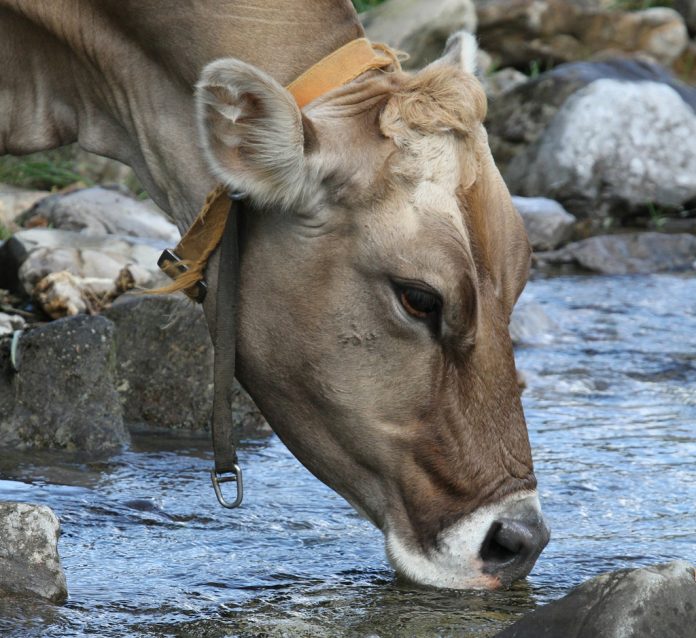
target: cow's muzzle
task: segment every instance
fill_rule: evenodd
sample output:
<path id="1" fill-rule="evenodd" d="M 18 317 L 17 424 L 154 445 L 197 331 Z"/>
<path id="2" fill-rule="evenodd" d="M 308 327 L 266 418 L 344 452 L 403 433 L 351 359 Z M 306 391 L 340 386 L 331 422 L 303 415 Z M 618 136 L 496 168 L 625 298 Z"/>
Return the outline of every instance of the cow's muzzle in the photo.
<path id="1" fill-rule="evenodd" d="M 480 549 L 480 557 L 483 562 L 482 571 L 499 579 L 502 584 L 507 585 L 516 580 L 524 577 L 530 572 L 538 557 L 550 540 L 550 532 L 539 509 L 530 500 L 524 499 L 509 504 L 503 511 L 499 512 L 496 520 L 492 523 Z"/>

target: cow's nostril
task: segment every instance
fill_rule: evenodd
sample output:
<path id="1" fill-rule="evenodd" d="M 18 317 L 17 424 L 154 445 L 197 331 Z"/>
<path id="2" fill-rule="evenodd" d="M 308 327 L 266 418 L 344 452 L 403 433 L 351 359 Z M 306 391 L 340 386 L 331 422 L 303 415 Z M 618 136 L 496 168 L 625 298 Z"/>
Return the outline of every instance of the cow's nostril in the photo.
<path id="1" fill-rule="evenodd" d="M 494 522 L 491 527 L 481 547 L 480 555 L 484 562 L 489 563 L 506 563 L 515 558 L 518 552 L 519 543 L 514 543 L 511 548 L 509 541 L 509 535 L 503 535 L 503 522 Z"/>
<path id="2" fill-rule="evenodd" d="M 549 532 L 541 516 L 535 515 L 527 519 L 499 519 L 492 524 L 482 544 L 479 555 L 484 563 L 484 571 L 499 576 L 503 582 L 509 582 L 526 575 L 549 540 Z"/>

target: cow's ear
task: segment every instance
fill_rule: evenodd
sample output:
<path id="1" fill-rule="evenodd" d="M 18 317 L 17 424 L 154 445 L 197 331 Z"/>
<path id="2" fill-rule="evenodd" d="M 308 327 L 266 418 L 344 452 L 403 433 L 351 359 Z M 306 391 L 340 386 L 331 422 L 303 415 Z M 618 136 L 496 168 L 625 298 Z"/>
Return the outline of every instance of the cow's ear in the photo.
<path id="1" fill-rule="evenodd" d="M 312 186 L 304 148 L 308 148 L 305 129 L 311 135 L 311 124 L 304 119 L 294 99 L 278 82 L 257 68 L 238 60 L 230 58 L 216 61 L 206 67 L 196 88 L 197 118 L 204 151 L 207 159 L 216 176 L 232 190 L 246 192 L 257 205 L 278 205 L 290 208 L 305 198 Z"/>
<path id="2" fill-rule="evenodd" d="M 477 70 L 477 63 L 478 45 L 474 35 L 464 30 L 461 30 L 450 35 L 447 41 L 442 55 L 439 59 L 432 63 L 432 65 L 448 65 L 470 74 L 475 74 Z"/>

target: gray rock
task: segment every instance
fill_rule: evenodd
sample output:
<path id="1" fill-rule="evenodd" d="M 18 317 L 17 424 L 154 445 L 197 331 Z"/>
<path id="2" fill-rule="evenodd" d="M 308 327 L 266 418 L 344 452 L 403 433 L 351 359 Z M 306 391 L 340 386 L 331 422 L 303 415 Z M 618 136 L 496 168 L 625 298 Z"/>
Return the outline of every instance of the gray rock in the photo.
<path id="1" fill-rule="evenodd" d="M 474 33 L 476 29 L 476 9 L 472 0 L 430 0 L 426 3 L 421 0 L 389 0 L 360 16 L 368 36 L 374 42 L 383 42 L 409 54 L 411 58 L 403 63 L 405 68 L 419 68 L 440 57 L 448 37 L 456 31 L 465 30 Z"/>
<path id="2" fill-rule="evenodd" d="M 513 68 L 509 67 L 500 70 L 494 73 L 486 74 L 480 78 L 489 99 L 494 100 L 511 90 L 527 82 L 528 78 L 525 74 Z"/>
<path id="3" fill-rule="evenodd" d="M 118 450 L 130 440 L 123 423 L 121 407 L 114 380 L 113 324 L 104 317 L 79 316 L 57 321 L 25 332 L 19 342 L 17 372 L 11 364 L 9 339 L 0 342 L 0 446 L 14 448 L 60 448 L 83 450 L 90 453 L 102 453 Z"/>
<path id="4" fill-rule="evenodd" d="M 61 565 L 57 547 L 60 528 L 58 519 L 51 509 L 43 505 L 11 502 L 0 502 L 0 594 L 40 597 L 55 603 L 63 603 L 68 595 L 66 581 Z"/>
<path id="5" fill-rule="evenodd" d="M 35 284 L 49 274 L 54 272 L 67 271 L 78 277 L 114 280 L 125 266 L 133 264 L 141 269 L 138 279 L 144 287 L 152 287 L 168 283 L 168 279 L 158 268 L 156 264 L 162 249 L 170 246 L 169 242 L 148 238 L 126 237 L 114 235 L 90 236 L 71 231 L 41 228 L 18 231 L 0 247 L 0 287 L 14 290 L 18 288 L 27 294 L 31 294 Z"/>
<path id="6" fill-rule="evenodd" d="M 502 638 L 693 638 L 696 624 L 696 570 L 685 561 L 675 562 L 638 569 L 625 569 L 593 578 L 573 590 L 564 597 L 532 612 L 495 637 Z"/>
<path id="7" fill-rule="evenodd" d="M 41 225 L 57 229 L 74 231 L 89 235 L 106 235 L 110 234 L 160 239 L 174 245 L 178 242 L 180 235 L 175 225 L 166 219 L 163 213 L 152 204 L 139 201 L 117 190 L 100 187 L 93 187 L 49 196 L 41 200 L 28 211 L 18 218 L 18 222 L 22 225 L 33 227 Z"/>
<path id="8" fill-rule="evenodd" d="M 22 330 L 25 326 L 25 321 L 21 316 L 14 314 L 8 314 L 0 311 L 0 338 L 11 334 L 17 330 Z"/>
<path id="9" fill-rule="evenodd" d="M 208 428 L 212 410 L 213 382 L 213 348 L 201 308 L 180 296 L 141 296 L 126 295 L 121 297 L 103 314 L 116 324 L 115 336 L 116 352 L 116 384 L 123 407 L 125 420 L 132 428 L 165 428 L 199 430 Z M 242 438 L 270 434 L 270 429 L 256 407 L 236 380 L 233 392 L 233 412 Z"/>
<path id="10" fill-rule="evenodd" d="M 542 264 L 572 264 L 591 271 L 612 275 L 643 274 L 667 271 L 687 270 L 696 268 L 696 236 L 688 234 L 665 234 L 652 232 L 597 236 L 569 244 L 557 251 L 536 254 L 536 259 Z"/>
<path id="11" fill-rule="evenodd" d="M 557 113 L 539 140 L 511 162 L 505 174 L 505 180 L 513 193 L 530 196 L 546 196 L 561 201 L 574 213 L 592 211 L 594 217 L 626 216 L 652 205 L 674 209 L 696 197 L 696 115 L 675 90 L 666 85 L 653 82 L 633 83 L 604 79 L 592 83 L 572 96 Z"/>
<path id="12" fill-rule="evenodd" d="M 568 98 L 581 89 L 600 79 L 611 79 L 637 83 L 646 82 L 658 82 L 674 89 L 687 104 L 696 112 L 696 89 L 679 82 L 664 68 L 659 65 L 645 61 L 625 59 L 614 59 L 601 62 L 581 62 L 564 64 L 506 92 L 501 99 L 491 101 L 486 122 L 491 147 L 498 165 L 504 170 L 512 158 L 525 150 L 539 139 Z"/>
<path id="13" fill-rule="evenodd" d="M 530 242 L 534 250 L 552 250 L 568 240 L 571 236 L 577 219 L 565 210 L 562 205 L 553 200 L 545 198 L 512 197 L 513 203 L 522 217 Z"/>
<path id="14" fill-rule="evenodd" d="M 514 66 L 528 69 L 531 63 L 551 65 L 619 52 L 628 54 L 639 53 L 650 56 L 658 62 L 669 65 L 681 54 L 688 42 L 688 34 L 682 17 L 673 9 L 658 7 L 633 12 L 608 10 L 584 6 L 573 0 L 485 0 L 477 2 L 478 33 L 482 46 L 503 66 Z"/>
<path id="15" fill-rule="evenodd" d="M 559 329 L 556 323 L 549 317 L 540 304 L 532 301 L 520 301 L 515 307 L 512 314 L 509 329 L 510 335 L 514 345 L 524 345 L 544 344 L 550 342 L 554 334 L 558 333 Z"/>
<path id="16" fill-rule="evenodd" d="M 51 194 L 45 191 L 25 189 L 5 184 L 0 184 L 0 225 L 7 227 L 12 227 L 17 217 L 22 213 L 33 206 L 36 202 Z"/>

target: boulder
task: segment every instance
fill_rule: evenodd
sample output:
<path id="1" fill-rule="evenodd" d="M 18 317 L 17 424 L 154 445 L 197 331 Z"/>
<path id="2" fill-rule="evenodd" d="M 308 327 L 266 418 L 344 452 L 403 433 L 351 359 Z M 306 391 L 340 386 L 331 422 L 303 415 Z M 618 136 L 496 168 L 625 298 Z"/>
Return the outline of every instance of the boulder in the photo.
<path id="1" fill-rule="evenodd" d="M 157 261 L 163 249 L 169 246 L 169 242 L 161 240 L 113 235 L 91 236 L 72 231 L 43 228 L 35 228 L 17 232 L 0 247 L 0 287 L 14 290 L 18 288 L 26 294 L 31 294 L 37 282 L 53 272 L 66 271 L 78 277 L 115 280 L 124 267 L 134 264 L 139 270 L 138 281 L 144 287 L 154 287 L 170 282 L 157 266 Z"/>
<path id="2" fill-rule="evenodd" d="M 546 196 L 560 201 L 572 212 L 582 217 L 625 217 L 643 213 L 648 206 L 675 210 L 696 197 L 696 113 L 671 86 L 655 82 L 630 83 L 604 78 L 578 91 L 566 101 L 537 141 L 513 159 L 505 172 L 505 179 L 512 193 L 529 196 Z"/>
<path id="3" fill-rule="evenodd" d="M 0 447 L 21 448 L 62 448 L 98 454 L 118 450 L 130 440 L 123 423 L 121 403 L 115 388 L 115 365 L 113 347 L 114 326 L 107 318 L 83 316 L 60 320 L 25 331 L 18 344 L 16 356 L 13 361 L 9 338 L 0 342 Z"/>
<path id="4" fill-rule="evenodd" d="M 600 62 L 581 62 L 562 65 L 506 92 L 503 98 L 490 102 L 486 125 L 489 135 L 489 141 L 497 163 L 504 170 L 513 157 L 523 152 L 540 138 L 558 112 L 573 94 L 596 81 L 603 79 L 611 79 L 629 83 L 657 82 L 670 87 L 696 112 L 696 88 L 688 86 L 678 81 L 663 66 L 645 61 L 622 59 L 613 59 Z"/>
<path id="5" fill-rule="evenodd" d="M 141 237 L 160 239 L 172 245 L 176 244 L 180 237 L 177 227 L 165 218 L 164 214 L 151 203 L 142 202 L 131 197 L 118 190 L 99 187 L 93 187 L 49 196 L 41 200 L 29 210 L 17 219 L 20 224 L 27 227 L 47 226 L 56 229 L 75 231 L 88 235 L 114 235 Z"/>
<path id="6" fill-rule="evenodd" d="M 487 97 L 494 100 L 511 90 L 527 82 L 528 78 L 525 74 L 511 67 L 508 67 L 493 73 L 485 74 L 480 78 L 486 92 Z"/>
<path id="7" fill-rule="evenodd" d="M 687 270 L 696 268 L 696 236 L 688 234 L 665 234 L 652 232 L 597 236 L 569 244 L 559 250 L 545 253 L 537 253 L 535 257 L 539 265 L 552 264 L 571 264 L 587 270 L 609 275 L 642 274 L 669 271 Z"/>
<path id="8" fill-rule="evenodd" d="M 477 3 L 478 33 L 481 44 L 501 65 L 527 69 L 532 65 L 545 67 L 566 62 L 619 53 L 630 54 L 638 53 L 646 55 L 663 64 L 670 65 L 682 52 L 688 43 L 688 33 L 682 17 L 674 10 L 662 6 L 634 12 L 607 10 L 582 5 L 570 0 L 485 0 Z"/>
<path id="9" fill-rule="evenodd" d="M 58 518 L 51 509 L 43 505 L 12 502 L 0 502 L 0 595 L 14 595 L 40 597 L 55 603 L 63 603 L 68 595 L 66 581 L 61 565 L 57 545 L 60 529 Z"/>
<path id="10" fill-rule="evenodd" d="M 46 191 L 25 189 L 5 184 L 0 184 L 0 225 L 10 228 L 14 226 L 15 219 L 22 213 L 30 208 L 37 202 L 50 194 Z"/>
<path id="11" fill-rule="evenodd" d="M 534 250 L 552 250 L 570 239 L 577 219 L 565 210 L 562 205 L 552 199 L 540 198 L 512 197 L 513 203 L 523 219 L 530 243 Z"/>
<path id="12" fill-rule="evenodd" d="M 360 16 L 369 38 L 374 42 L 383 42 L 409 54 L 410 58 L 402 63 L 405 68 L 419 68 L 440 57 L 449 35 L 459 30 L 464 30 L 474 33 L 476 29 L 476 11 L 473 0 L 430 0 L 426 3 L 421 0 L 389 0 Z"/>
<path id="13" fill-rule="evenodd" d="M 693 638 L 696 622 L 696 570 L 686 561 L 675 562 L 637 569 L 624 569 L 590 579 L 573 590 L 567 595 L 530 613 L 495 637 L 500 638 Z"/>
<path id="14" fill-rule="evenodd" d="M 116 385 L 123 407 L 124 418 L 131 428 L 140 429 L 162 428 L 199 430 L 208 428 L 212 410 L 213 386 L 213 348 L 201 308 L 182 297 L 169 295 L 156 296 L 126 295 L 121 297 L 103 314 L 115 323 Z M 256 407 L 236 380 L 233 392 L 233 410 L 241 438 L 270 434 L 270 429 Z"/>

